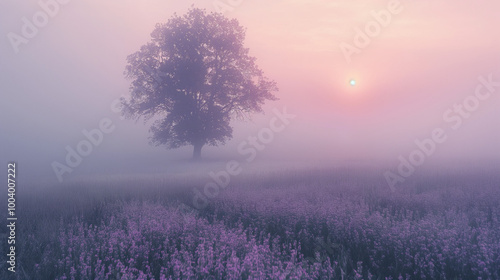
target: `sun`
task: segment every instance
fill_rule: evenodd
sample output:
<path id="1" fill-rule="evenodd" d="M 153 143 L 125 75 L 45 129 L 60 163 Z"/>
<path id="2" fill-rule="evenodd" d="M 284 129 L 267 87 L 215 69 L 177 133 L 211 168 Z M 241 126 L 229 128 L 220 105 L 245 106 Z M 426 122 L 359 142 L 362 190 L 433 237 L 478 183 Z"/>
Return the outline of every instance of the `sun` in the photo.
<path id="1" fill-rule="evenodd" d="M 349 83 L 350 83 L 351 86 L 356 86 L 356 80 L 352 79 L 351 79 Z"/>

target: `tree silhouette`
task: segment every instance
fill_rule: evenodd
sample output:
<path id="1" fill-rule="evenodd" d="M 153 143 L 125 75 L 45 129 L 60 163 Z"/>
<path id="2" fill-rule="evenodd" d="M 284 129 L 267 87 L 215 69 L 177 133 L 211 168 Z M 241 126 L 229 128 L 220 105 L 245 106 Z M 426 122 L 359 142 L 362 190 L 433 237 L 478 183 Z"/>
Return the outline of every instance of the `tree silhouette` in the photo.
<path id="1" fill-rule="evenodd" d="M 151 118 L 155 119 L 150 129 L 151 134 L 150 141 L 152 145 L 164 145 L 170 149 L 190 145 L 194 146 L 193 159 L 201 158 L 201 150 L 204 145 L 219 146 L 232 138 L 231 118 L 243 114 L 262 111 L 261 107 L 266 100 L 277 100 L 273 93 L 278 90 L 275 82 L 266 78 L 256 64 L 254 57 L 249 56 L 249 49 L 244 47 L 245 29 L 234 19 L 229 19 L 218 13 L 208 13 L 203 9 L 191 8 L 185 16 L 174 15 L 166 24 L 157 24 L 151 35 L 152 40 L 127 58 L 128 64 L 125 71 L 126 77 L 132 80 L 130 89 L 131 98 L 122 102 L 124 116 L 137 120 L 143 117 L 145 122 Z"/>

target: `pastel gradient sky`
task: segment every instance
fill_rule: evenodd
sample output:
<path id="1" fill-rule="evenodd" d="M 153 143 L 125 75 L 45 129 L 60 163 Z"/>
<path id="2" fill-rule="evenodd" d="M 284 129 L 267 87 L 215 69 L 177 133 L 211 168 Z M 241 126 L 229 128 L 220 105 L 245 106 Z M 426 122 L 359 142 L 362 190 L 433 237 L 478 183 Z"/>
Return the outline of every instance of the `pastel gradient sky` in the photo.
<path id="1" fill-rule="evenodd" d="M 357 28 L 363 29 L 373 18 L 371 12 L 386 9 L 390 1 L 380 0 L 366 1 L 291 0 L 287 1 L 244 0 L 225 15 L 238 19 L 247 29 L 246 44 L 267 76 L 278 82 L 280 100 L 266 104 L 266 114 L 254 116 L 251 122 L 235 122 L 234 139 L 224 147 L 204 149 L 207 157 L 224 158 L 239 157 L 235 147 L 250 135 L 255 135 L 270 120 L 272 108 L 286 108 L 297 117 L 284 132 L 276 136 L 260 157 L 276 160 L 312 161 L 377 160 L 395 161 L 399 155 L 406 155 L 415 148 L 414 140 L 429 137 L 433 129 L 442 127 L 450 137 L 434 154 L 435 159 L 491 160 L 500 158 L 500 89 L 480 105 L 457 131 L 442 119 L 445 112 L 474 92 L 480 76 L 493 75 L 493 79 L 500 81 L 500 2 L 493 0 L 465 1 L 400 1 L 403 10 L 364 48 L 348 64 L 339 46 L 342 42 L 352 44 Z M 182 15 L 192 5 L 214 11 L 214 1 L 123 0 L 87 1 L 73 0 L 66 4 L 16 55 L 7 37 L 8 32 L 20 33 L 23 17 L 31 18 L 40 8 L 37 1 L 3 1 L 0 5 L 0 33 L 4 39 L 0 41 L 0 91 L 3 97 L 0 103 L 1 159 L 24 161 L 27 169 L 41 176 L 54 176 L 49 163 L 64 158 L 66 145 L 73 146 L 82 139 L 81 129 L 94 129 L 101 119 L 107 117 L 113 120 L 117 127 L 86 160 L 78 172 L 127 172 L 135 165 L 157 165 L 169 158 L 189 158 L 192 148 L 171 151 L 147 146 L 148 127 L 138 123 L 120 120 L 109 108 L 113 100 L 128 93 L 128 82 L 123 75 L 126 57 L 147 42 L 156 23 L 165 22 L 175 12 Z M 353 87 L 348 83 L 353 78 L 358 84 Z"/>

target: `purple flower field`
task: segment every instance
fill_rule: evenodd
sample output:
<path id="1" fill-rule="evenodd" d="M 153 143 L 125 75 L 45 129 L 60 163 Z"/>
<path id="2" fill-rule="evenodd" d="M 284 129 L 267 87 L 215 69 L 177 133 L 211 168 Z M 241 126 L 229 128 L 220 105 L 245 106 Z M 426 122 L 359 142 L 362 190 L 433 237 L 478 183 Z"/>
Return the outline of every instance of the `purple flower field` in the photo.
<path id="1" fill-rule="evenodd" d="M 85 187 L 78 185 L 41 189 L 33 193 L 20 195 L 19 261 L 18 279 L 500 279 L 500 176 L 493 173 L 469 174 L 461 173 L 421 176 L 392 193 L 380 176 L 365 172 L 348 170 L 285 172 L 237 178 L 201 211 L 187 206 L 191 198 L 190 187 L 203 185 L 203 179 L 174 179 L 155 182 L 93 183 Z"/>

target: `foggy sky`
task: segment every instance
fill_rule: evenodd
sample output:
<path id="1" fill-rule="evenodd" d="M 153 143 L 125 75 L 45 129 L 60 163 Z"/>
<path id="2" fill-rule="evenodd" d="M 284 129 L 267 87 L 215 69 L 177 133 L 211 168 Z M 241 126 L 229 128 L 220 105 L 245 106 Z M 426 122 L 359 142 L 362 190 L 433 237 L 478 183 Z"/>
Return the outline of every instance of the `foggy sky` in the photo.
<path id="1" fill-rule="evenodd" d="M 500 81 L 500 36 L 498 32 L 500 2 L 492 0 L 474 1 L 401 1 L 402 11 L 391 19 L 359 54 L 353 54 L 348 64 L 340 47 L 341 43 L 353 44 L 357 28 L 364 29 L 366 24 L 375 20 L 370 12 L 386 9 L 390 1 L 329 1 L 325 0 L 255 1 L 243 0 L 226 16 L 237 18 L 247 29 L 246 45 L 266 75 L 278 83 L 280 100 L 265 104 L 265 114 L 254 115 L 251 121 L 234 121 L 234 138 L 226 146 L 217 148 L 205 147 L 202 154 L 209 159 L 245 158 L 237 152 L 238 145 L 267 126 L 275 108 L 281 111 L 284 107 L 297 117 L 257 156 L 262 160 L 303 162 L 324 161 L 341 162 L 347 160 L 396 162 L 399 155 L 407 156 L 415 147 L 414 140 L 429 138 L 434 129 L 443 127 L 448 137 L 446 143 L 440 145 L 429 161 L 448 160 L 491 160 L 500 158 L 500 87 L 467 118 L 459 129 L 451 129 L 453 123 L 443 120 L 443 114 L 473 94 L 480 83 L 478 77 L 492 75 L 494 81 Z M 24 17 L 31 19 L 41 8 L 37 1 L 8 1 L 0 2 L 0 73 L 0 132 L 0 154 L 3 164 L 10 160 L 19 162 L 25 177 L 55 179 L 51 165 L 55 160 L 64 164 L 67 146 L 75 147 L 84 137 L 81 131 L 96 129 L 103 118 L 109 118 L 115 127 L 71 175 L 146 172 L 165 172 L 167 162 L 191 158 L 191 147 L 171 151 L 148 145 L 149 125 L 120 118 L 111 108 L 112 101 L 128 94 L 129 83 L 123 74 L 127 56 L 148 42 L 156 23 L 165 23 L 174 13 L 183 14 L 192 5 L 214 11 L 213 0 L 188 2 L 159 0 L 131 1 L 83 1 L 73 0 L 63 6 L 27 44 L 21 44 L 16 55 L 7 35 L 12 32 L 20 35 Z M 356 79 L 357 86 L 348 85 L 351 79 Z"/>

